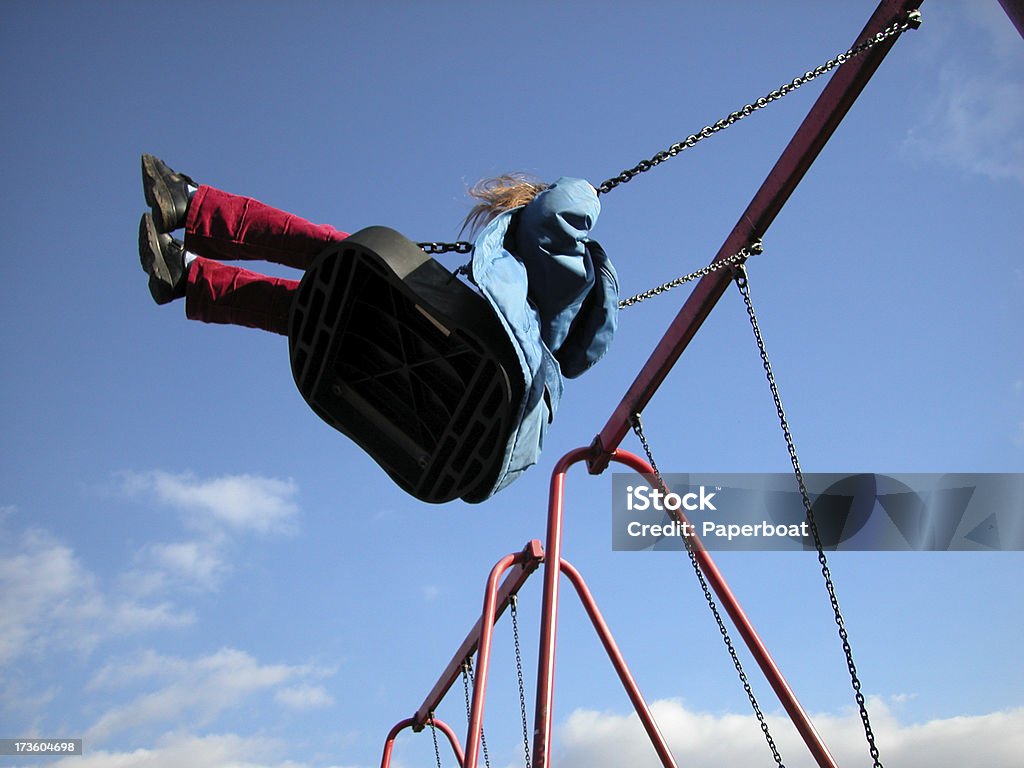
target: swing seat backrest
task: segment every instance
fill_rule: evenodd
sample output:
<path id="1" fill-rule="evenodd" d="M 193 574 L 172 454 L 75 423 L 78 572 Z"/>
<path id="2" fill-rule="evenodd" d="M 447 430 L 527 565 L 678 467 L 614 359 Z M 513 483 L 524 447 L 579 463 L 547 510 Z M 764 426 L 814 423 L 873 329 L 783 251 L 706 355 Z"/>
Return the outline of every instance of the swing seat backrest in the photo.
<path id="1" fill-rule="evenodd" d="M 291 311 L 289 345 L 293 377 L 305 401 L 324 421 L 356 442 L 407 492 L 425 502 L 440 503 L 458 498 L 477 503 L 488 496 L 496 480 L 524 389 L 514 346 L 488 302 L 401 234 L 384 227 L 369 227 L 333 245 L 317 257 L 301 281 Z"/>

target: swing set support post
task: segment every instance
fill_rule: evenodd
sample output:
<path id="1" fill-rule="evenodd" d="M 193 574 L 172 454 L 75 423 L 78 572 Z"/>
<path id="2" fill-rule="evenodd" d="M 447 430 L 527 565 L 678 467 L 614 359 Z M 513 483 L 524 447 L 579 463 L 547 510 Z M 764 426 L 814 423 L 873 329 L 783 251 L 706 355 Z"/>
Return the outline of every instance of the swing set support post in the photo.
<path id="1" fill-rule="evenodd" d="M 591 454 L 590 448 L 577 448 L 558 460 L 551 475 L 545 545 L 533 539 L 519 552 L 506 555 L 495 564 L 488 576 L 481 615 L 414 716 L 398 722 L 387 736 L 381 767 L 389 768 L 395 738 L 405 728 L 420 732 L 430 725 L 446 735 L 461 767 L 474 768 L 478 765 L 494 628 L 499 617 L 533 572 L 544 563 L 533 742 L 533 768 L 550 767 L 560 577 L 564 574 L 572 584 L 632 705 L 645 730 L 663 768 L 677 768 L 677 764 L 595 600 L 578 570 L 561 557 L 564 513 L 565 477 L 572 465 L 587 461 Z M 706 549 L 695 534 L 689 538 L 698 567 L 729 616 L 820 768 L 837 768 L 835 761 Z M 432 716 L 474 652 L 477 656 L 464 753 L 450 727 Z M 610 458 L 651 479 L 656 474 L 644 459 L 625 451 L 616 450 Z M 679 523 L 689 522 L 681 512 L 674 512 Z"/>
<path id="2" fill-rule="evenodd" d="M 565 476 L 570 466 L 588 458 L 590 450 L 581 448 L 570 452 L 560 459 L 553 470 L 550 491 L 538 668 L 533 768 L 547 768 L 550 764 L 553 696 L 558 603 L 558 575 L 564 570 L 574 584 L 643 723 L 664 766 L 675 766 L 674 761 L 633 680 L 585 585 L 577 584 L 577 573 L 561 557 L 563 506 Z M 690 539 L 697 562 L 708 583 L 727 613 L 809 750 L 819 768 L 837 768 L 836 762 L 708 552 L 694 534 Z M 639 456 L 617 449 L 609 460 L 621 463 L 648 478 L 655 477 L 654 469 Z M 681 512 L 674 512 L 680 524 L 689 522 Z"/>
<path id="3" fill-rule="evenodd" d="M 761 239 L 898 38 L 897 36 L 876 45 L 845 63 L 836 70 L 712 262 L 723 260 L 754 242 Z M 732 269 L 721 269 L 707 275 L 699 281 L 608 421 L 592 444 L 588 467 L 591 474 L 599 474 L 606 469 L 612 455 L 630 429 L 632 417 L 646 406 L 725 291 L 735 274 Z M 882 0 L 856 40 L 856 46 L 919 7 L 923 0 Z M 1001 0 L 1012 18 L 1011 5 L 1018 11 L 1015 23 L 1024 18 L 1020 0 Z"/>
<path id="4" fill-rule="evenodd" d="M 560 576 L 564 573 L 573 585 L 590 620 L 664 768 L 676 768 L 676 763 L 666 742 L 589 590 L 578 571 L 561 557 L 562 542 L 565 475 L 572 465 L 586 460 L 590 452 L 588 448 L 578 448 L 568 453 L 557 462 L 552 472 L 549 490 L 549 503 L 545 547 L 543 592 L 540 625 L 532 768 L 547 768 L 550 764 L 553 716 L 554 673 L 555 669 Z"/>
<path id="5" fill-rule="evenodd" d="M 569 563 L 563 559 L 560 565 L 560 569 L 573 585 L 582 604 L 644 728 L 664 768 L 678 768 L 668 745 L 636 683 L 616 642 L 581 574 Z"/>

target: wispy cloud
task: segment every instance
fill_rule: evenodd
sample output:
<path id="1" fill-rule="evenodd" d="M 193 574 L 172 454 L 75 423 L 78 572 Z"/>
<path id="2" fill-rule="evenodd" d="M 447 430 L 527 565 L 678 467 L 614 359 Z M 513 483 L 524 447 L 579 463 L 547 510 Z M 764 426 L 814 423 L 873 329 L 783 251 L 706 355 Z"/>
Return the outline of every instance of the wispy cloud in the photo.
<path id="1" fill-rule="evenodd" d="M 299 510 L 293 500 L 298 490 L 293 481 L 247 474 L 226 476 L 210 479 L 201 479 L 190 473 L 174 474 L 159 470 L 144 472 L 130 472 L 122 474 L 123 490 L 131 494 L 150 493 L 158 502 L 172 506 L 185 513 L 190 524 L 198 528 L 213 526 L 237 532 L 253 532 L 261 534 L 291 532 Z"/>
<path id="2" fill-rule="evenodd" d="M 927 162 L 935 162 L 992 179 L 1024 182 L 1024 76 L 1021 72 L 1022 57 L 1019 36 L 996 3 L 969 3 L 954 9 L 961 21 L 953 35 L 965 34 L 965 28 L 977 29 L 986 37 L 988 55 L 984 61 L 966 61 L 956 56 L 955 38 L 933 51 L 939 71 L 938 88 L 920 123 L 909 131 L 904 144 L 905 150 L 912 156 Z"/>
<path id="3" fill-rule="evenodd" d="M 922 123 L 909 132 L 905 146 L 914 155 L 996 180 L 1007 179 L 1024 182 L 1024 84 L 988 75 L 978 75 L 949 68 L 940 75 L 940 91 Z"/>
<path id="4" fill-rule="evenodd" d="M 172 586 L 186 584 L 206 590 L 216 589 L 231 570 L 228 551 L 234 540 L 243 535 L 277 535 L 294 533 L 297 529 L 298 507 L 293 499 L 299 492 L 294 481 L 245 474 L 203 479 L 190 473 L 175 474 L 160 470 L 142 472 L 124 472 L 119 475 L 120 491 L 126 496 L 169 507 L 177 512 L 190 537 L 179 541 L 151 543 L 141 548 L 139 555 L 141 569 L 131 577 L 139 589 L 153 592 Z"/>
<path id="5" fill-rule="evenodd" d="M 431 584 L 420 585 L 420 591 L 424 599 L 429 602 L 437 600 L 442 595 L 442 590 L 440 586 Z"/>
<path id="6" fill-rule="evenodd" d="M 290 709 L 302 711 L 324 708 L 333 705 L 334 700 L 323 686 L 308 685 L 302 685 L 279 690 L 274 697 L 281 703 Z"/>
<path id="7" fill-rule="evenodd" d="M 261 693 L 273 693 L 282 704 L 298 709 L 328 706 L 332 702 L 326 692 L 310 682 L 332 674 L 332 670 L 310 665 L 263 664 L 246 652 L 229 647 L 193 660 L 148 651 L 131 660 L 119 659 L 102 668 L 88 686 L 94 692 L 108 689 L 145 688 L 127 702 L 116 705 L 101 715 L 84 735 L 90 743 L 100 744 L 117 734 L 130 733 L 171 723 L 200 728 L 213 723 L 220 714 Z"/>
<path id="8" fill-rule="evenodd" d="M 1016 768 L 1024 751 L 1024 708 L 983 715 L 939 719 L 920 724 L 903 724 L 882 701 L 871 701 L 870 706 L 873 727 L 884 762 L 909 768 L 957 768 L 964 765 L 983 765 L 987 768 Z M 722 765 L 756 765 L 772 760 L 760 728 L 752 715 L 713 714 L 692 709 L 678 701 L 660 701 L 651 705 L 656 718 L 678 761 L 692 768 L 709 768 Z M 580 709 L 571 715 L 556 738 L 559 746 L 558 764 L 570 768 L 610 768 L 625 765 L 642 768 L 660 765 L 637 717 Z M 853 711 L 847 716 L 819 715 L 812 719 L 840 765 L 862 764 L 869 758 L 859 716 Z M 785 715 L 773 715 L 766 718 L 786 765 L 792 768 L 809 768 L 815 764 Z"/>
<path id="9" fill-rule="evenodd" d="M 218 541 L 204 540 L 206 541 L 189 541 L 154 545 L 148 549 L 156 564 L 167 571 L 187 580 L 209 588 L 215 586 L 228 569 L 221 552 L 221 548 Z"/>
<path id="10" fill-rule="evenodd" d="M 281 756 L 287 751 L 287 745 L 277 740 L 260 737 L 245 737 L 234 734 L 215 734 L 200 736 L 185 732 L 176 732 L 163 735 L 154 746 L 119 752 L 90 749 L 86 755 L 66 758 L 50 764 L 52 768 L 180 768 L 184 766 L 195 768 L 305 768 L 305 764 L 291 761 Z M 338 764 L 327 768 L 347 768 Z"/>
<path id="11" fill-rule="evenodd" d="M 195 618 L 189 613 L 180 611 L 168 603 L 145 602 L 131 595 L 105 590 L 96 575 L 82 564 L 72 548 L 43 531 L 29 530 L 17 535 L 4 532 L 0 549 L 0 666 L 27 654 L 41 655 L 56 650 L 88 653 L 105 639 L 131 633 L 190 624 Z"/>

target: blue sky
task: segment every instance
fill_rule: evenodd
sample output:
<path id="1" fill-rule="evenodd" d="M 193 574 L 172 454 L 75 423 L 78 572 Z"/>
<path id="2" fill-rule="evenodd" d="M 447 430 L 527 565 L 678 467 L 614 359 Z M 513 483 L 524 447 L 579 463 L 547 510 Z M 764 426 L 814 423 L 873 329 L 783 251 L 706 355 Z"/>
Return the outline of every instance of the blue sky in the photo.
<path id="1" fill-rule="evenodd" d="M 86 753 L 56 766 L 324 768 L 378 765 L 387 729 L 416 709 L 474 619 L 490 565 L 543 532 L 550 467 L 565 451 L 591 443 L 684 299 L 686 288 L 625 312 L 613 351 L 591 374 L 569 384 L 540 465 L 485 505 L 425 506 L 399 492 L 368 458 L 319 421 L 293 388 L 283 338 L 185 320 L 181 306 L 154 307 L 137 260 L 138 154 L 151 151 L 197 179 L 348 230 L 384 223 L 417 240 L 454 238 L 467 209 L 466 185 L 508 169 L 602 181 L 847 48 L 875 3 L 463 2 L 303 2 L 7 2 L 1 6 L 4 204 L 0 209 L 3 448 L 0 485 L 0 736 L 84 737 Z M 1018 225 L 1024 186 L 1024 44 L 996 2 L 928 0 L 923 28 L 902 38 L 765 238 L 765 253 L 750 264 L 751 289 L 806 472 L 1024 472 L 1024 370 Z M 1023 749 L 1021 553 L 837 553 L 831 561 L 885 764 L 1018 766 Z M 610 551 L 610 479 L 575 470 L 570 477 L 565 556 L 584 573 L 682 764 L 702 766 L 770 759 L 688 564 L 679 554 Z M 595 235 L 616 262 L 626 294 L 704 265 L 713 256 L 821 88 L 816 83 L 605 197 Z M 728 292 L 645 413 L 646 429 L 665 472 L 786 472 L 789 461 L 740 298 Z M 781 553 L 721 553 L 718 563 L 833 751 L 848 766 L 867 760 L 829 607 L 813 558 Z M 582 611 L 567 598 L 560 623 L 555 748 L 559 766 L 654 765 Z M 511 638 L 501 623 L 486 724 L 493 765 L 522 764 Z M 809 764 L 767 687 L 753 679 L 788 766 Z M 535 661 L 539 579 L 524 590 L 520 608 L 529 697 Z M 396 765 L 433 764 L 429 735 L 401 738 Z M 462 692 L 456 688 L 438 715 L 463 731 Z"/>

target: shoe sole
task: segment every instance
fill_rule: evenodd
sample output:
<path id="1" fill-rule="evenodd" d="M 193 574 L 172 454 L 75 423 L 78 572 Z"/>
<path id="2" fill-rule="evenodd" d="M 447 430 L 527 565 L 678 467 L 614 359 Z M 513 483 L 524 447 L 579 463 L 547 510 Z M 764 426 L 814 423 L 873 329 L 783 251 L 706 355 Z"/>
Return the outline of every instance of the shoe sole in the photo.
<path id="1" fill-rule="evenodd" d="M 153 219 L 157 232 L 164 233 L 171 231 L 173 227 L 169 220 L 173 215 L 174 206 L 173 199 L 170 189 L 164 180 L 159 166 L 160 162 L 157 157 L 147 154 L 143 154 L 141 160 L 143 189 L 146 202 L 152 211 Z"/>
<path id="2" fill-rule="evenodd" d="M 171 274 L 159 242 L 159 234 L 152 215 L 147 212 L 141 217 L 139 229 L 139 244 L 140 262 L 143 270 L 150 276 L 149 283 L 149 289 L 152 297 L 157 304 L 166 304 L 174 299 Z"/>

